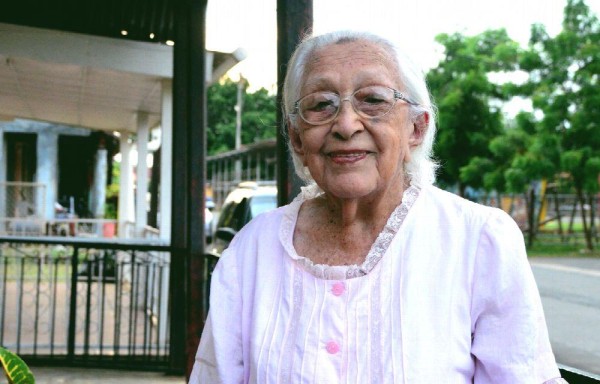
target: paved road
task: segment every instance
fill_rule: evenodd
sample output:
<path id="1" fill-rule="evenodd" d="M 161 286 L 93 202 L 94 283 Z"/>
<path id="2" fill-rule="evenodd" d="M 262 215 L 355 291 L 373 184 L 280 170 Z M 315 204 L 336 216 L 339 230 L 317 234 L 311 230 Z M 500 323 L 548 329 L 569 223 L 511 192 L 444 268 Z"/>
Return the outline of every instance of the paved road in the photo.
<path id="1" fill-rule="evenodd" d="M 570 366 L 600 375 L 600 258 L 532 258 L 530 261 L 540 292 L 548 325 L 551 342 L 558 362 Z"/>

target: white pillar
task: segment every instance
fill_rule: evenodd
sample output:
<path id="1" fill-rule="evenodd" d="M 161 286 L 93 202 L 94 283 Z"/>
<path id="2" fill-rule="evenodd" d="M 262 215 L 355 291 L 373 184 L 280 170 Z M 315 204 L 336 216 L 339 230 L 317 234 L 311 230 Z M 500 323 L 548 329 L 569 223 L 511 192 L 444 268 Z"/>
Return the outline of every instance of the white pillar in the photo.
<path id="1" fill-rule="evenodd" d="M 126 238 L 126 222 L 133 222 L 135 217 L 134 212 L 133 183 L 133 170 L 131 164 L 131 144 L 129 141 L 129 134 L 124 132 L 120 135 L 120 151 L 121 155 L 120 174 L 119 197 L 118 209 L 119 237 Z"/>
<path id="2" fill-rule="evenodd" d="M 161 137 L 161 158 L 159 202 L 159 220 L 160 238 L 170 243 L 171 233 L 172 175 L 172 119 L 173 121 L 172 112 L 172 80 L 163 80 L 162 85 Z"/>
<path id="3" fill-rule="evenodd" d="M 104 148 L 100 148 L 96 151 L 94 166 L 94 174 L 90 194 L 89 209 L 95 218 L 103 218 L 106 198 L 108 163 L 108 151 Z"/>
<path id="4" fill-rule="evenodd" d="M 41 214 L 43 219 L 53 219 L 55 215 L 54 212 L 54 205 L 57 200 L 57 186 L 58 172 L 57 168 L 58 160 L 58 133 L 47 131 L 39 131 L 37 135 L 37 158 L 36 181 L 43 185 L 35 190 L 35 195 L 36 213 Z"/>
<path id="5" fill-rule="evenodd" d="M 161 134 L 161 160 L 159 194 L 160 198 L 159 203 L 159 236 L 161 240 L 170 243 L 171 236 L 172 192 L 172 169 L 173 159 L 172 136 L 173 105 L 172 98 L 172 81 L 168 79 L 162 82 Z M 162 268 L 162 286 L 160 289 L 161 295 L 160 302 L 163 304 L 159 311 L 161 319 L 168 319 L 168 314 L 169 272 L 168 268 Z M 162 343 L 168 341 L 168 329 L 166 320 L 160 323 L 159 336 Z M 163 256 L 168 258 L 168 254 Z"/>
<path id="6" fill-rule="evenodd" d="M 148 184 L 148 170 L 147 161 L 149 136 L 148 113 L 139 111 L 137 114 L 137 158 L 136 181 L 135 217 L 136 235 L 141 236 L 147 223 L 147 216 L 148 206 L 147 202 Z"/>

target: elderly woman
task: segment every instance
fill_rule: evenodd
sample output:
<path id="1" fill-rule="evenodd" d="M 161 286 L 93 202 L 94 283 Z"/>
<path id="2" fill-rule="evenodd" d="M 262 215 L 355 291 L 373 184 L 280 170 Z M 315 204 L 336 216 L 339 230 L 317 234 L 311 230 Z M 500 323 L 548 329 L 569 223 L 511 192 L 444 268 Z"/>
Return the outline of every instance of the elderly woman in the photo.
<path id="1" fill-rule="evenodd" d="M 500 210 L 477 205 L 433 187 L 435 164 L 430 158 L 435 129 L 434 109 L 421 72 L 388 41 L 370 34 L 343 31 L 310 38 L 301 43 L 289 63 L 283 98 L 289 144 L 297 172 L 309 184 L 291 204 L 257 217 L 236 236 L 220 260 L 213 275 L 210 309 L 190 383 L 562 383 L 550 346 L 540 298 L 528 263 L 521 233 L 511 218 Z"/>

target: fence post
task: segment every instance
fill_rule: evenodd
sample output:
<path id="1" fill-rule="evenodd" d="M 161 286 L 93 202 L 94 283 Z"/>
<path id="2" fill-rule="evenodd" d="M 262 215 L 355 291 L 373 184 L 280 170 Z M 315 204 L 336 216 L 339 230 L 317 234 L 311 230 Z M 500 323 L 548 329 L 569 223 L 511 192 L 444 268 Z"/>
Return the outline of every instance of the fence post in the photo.
<path id="1" fill-rule="evenodd" d="M 75 355 L 75 345 L 76 323 L 77 299 L 78 262 L 78 247 L 74 245 L 71 261 L 71 290 L 70 295 L 69 318 L 68 330 L 67 353 L 67 358 L 68 362 L 73 362 Z"/>

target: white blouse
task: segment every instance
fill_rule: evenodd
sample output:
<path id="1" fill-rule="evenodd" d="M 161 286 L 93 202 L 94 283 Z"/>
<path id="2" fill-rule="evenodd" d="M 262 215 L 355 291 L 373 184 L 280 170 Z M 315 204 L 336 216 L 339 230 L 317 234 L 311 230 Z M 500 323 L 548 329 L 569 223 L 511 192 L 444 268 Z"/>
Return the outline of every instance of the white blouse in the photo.
<path id="1" fill-rule="evenodd" d="M 512 219 L 501 210 L 478 205 L 431 186 L 421 189 L 412 186 L 405 191 L 402 203 L 391 215 L 386 226 L 376 240 L 363 264 L 348 267 L 317 265 L 297 254 L 293 246 L 293 234 L 301 203 L 313 195 L 305 193 L 289 205 L 261 215 L 243 228 L 224 253 L 212 276 L 210 311 L 201 339 L 190 383 L 378 383 L 562 383 L 549 342 L 540 299 L 526 256 L 522 234 Z"/>

